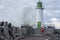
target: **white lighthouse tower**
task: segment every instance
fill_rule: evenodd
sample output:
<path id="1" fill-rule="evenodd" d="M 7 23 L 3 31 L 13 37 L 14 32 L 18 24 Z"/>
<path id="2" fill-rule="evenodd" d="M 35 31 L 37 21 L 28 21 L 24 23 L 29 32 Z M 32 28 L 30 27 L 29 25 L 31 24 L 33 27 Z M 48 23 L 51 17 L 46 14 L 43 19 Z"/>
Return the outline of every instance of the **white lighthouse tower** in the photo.
<path id="1" fill-rule="evenodd" d="M 43 11 L 42 2 L 40 1 L 38 2 L 37 3 L 36 14 L 36 27 L 39 28 L 44 28 L 43 25 Z"/>

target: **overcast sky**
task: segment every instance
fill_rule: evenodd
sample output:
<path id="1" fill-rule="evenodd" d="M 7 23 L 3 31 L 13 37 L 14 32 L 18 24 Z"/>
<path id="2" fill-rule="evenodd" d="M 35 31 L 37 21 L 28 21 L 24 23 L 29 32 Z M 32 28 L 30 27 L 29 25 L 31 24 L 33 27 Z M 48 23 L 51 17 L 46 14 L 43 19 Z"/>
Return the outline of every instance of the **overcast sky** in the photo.
<path id="1" fill-rule="evenodd" d="M 20 26 L 23 22 L 23 15 L 26 14 L 29 16 L 30 17 L 28 17 L 30 22 L 28 23 L 32 24 L 30 23 L 34 24 L 36 20 L 35 16 L 36 17 L 35 13 L 36 15 L 36 8 L 35 10 L 36 6 L 36 3 L 40 0 L 0 0 L 0 21 L 6 21 L 10 22 L 15 25 L 18 26 Z M 60 21 L 60 0 L 41 0 L 43 4 L 44 9 L 43 13 L 44 11 L 43 15 L 44 13 L 43 17 L 44 16 L 43 20 L 44 18 L 44 23 L 47 23 L 51 21 Z"/>

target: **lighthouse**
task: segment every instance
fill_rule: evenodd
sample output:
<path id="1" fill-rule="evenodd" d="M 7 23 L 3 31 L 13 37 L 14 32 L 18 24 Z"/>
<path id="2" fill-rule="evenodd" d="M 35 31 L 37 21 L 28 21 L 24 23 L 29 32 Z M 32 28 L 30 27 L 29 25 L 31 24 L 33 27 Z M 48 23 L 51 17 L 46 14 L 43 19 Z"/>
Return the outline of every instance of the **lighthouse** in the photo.
<path id="1" fill-rule="evenodd" d="M 37 2 L 36 13 L 36 27 L 40 29 L 40 28 L 44 28 L 43 25 L 43 9 L 44 9 L 42 5 L 42 2 L 40 1 Z"/>

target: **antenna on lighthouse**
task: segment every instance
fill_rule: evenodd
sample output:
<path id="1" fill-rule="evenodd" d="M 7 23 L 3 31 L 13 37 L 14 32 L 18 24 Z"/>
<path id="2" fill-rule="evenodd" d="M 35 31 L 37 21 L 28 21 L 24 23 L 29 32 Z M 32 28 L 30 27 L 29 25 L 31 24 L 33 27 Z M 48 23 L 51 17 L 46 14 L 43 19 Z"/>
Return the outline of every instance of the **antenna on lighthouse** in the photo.
<path id="1" fill-rule="evenodd" d="M 38 0 L 40 1 L 42 0 Z"/>
<path id="2" fill-rule="evenodd" d="M 42 1 L 40 0 L 39 0 L 40 2 Z"/>

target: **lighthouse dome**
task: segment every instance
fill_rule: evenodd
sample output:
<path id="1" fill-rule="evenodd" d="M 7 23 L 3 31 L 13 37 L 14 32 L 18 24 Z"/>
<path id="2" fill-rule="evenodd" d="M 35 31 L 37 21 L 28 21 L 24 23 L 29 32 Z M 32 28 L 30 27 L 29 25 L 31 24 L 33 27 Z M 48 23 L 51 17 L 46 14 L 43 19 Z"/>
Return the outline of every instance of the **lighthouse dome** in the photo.
<path id="1" fill-rule="evenodd" d="M 42 8 L 42 2 L 40 1 L 38 2 L 37 3 L 37 8 Z"/>

